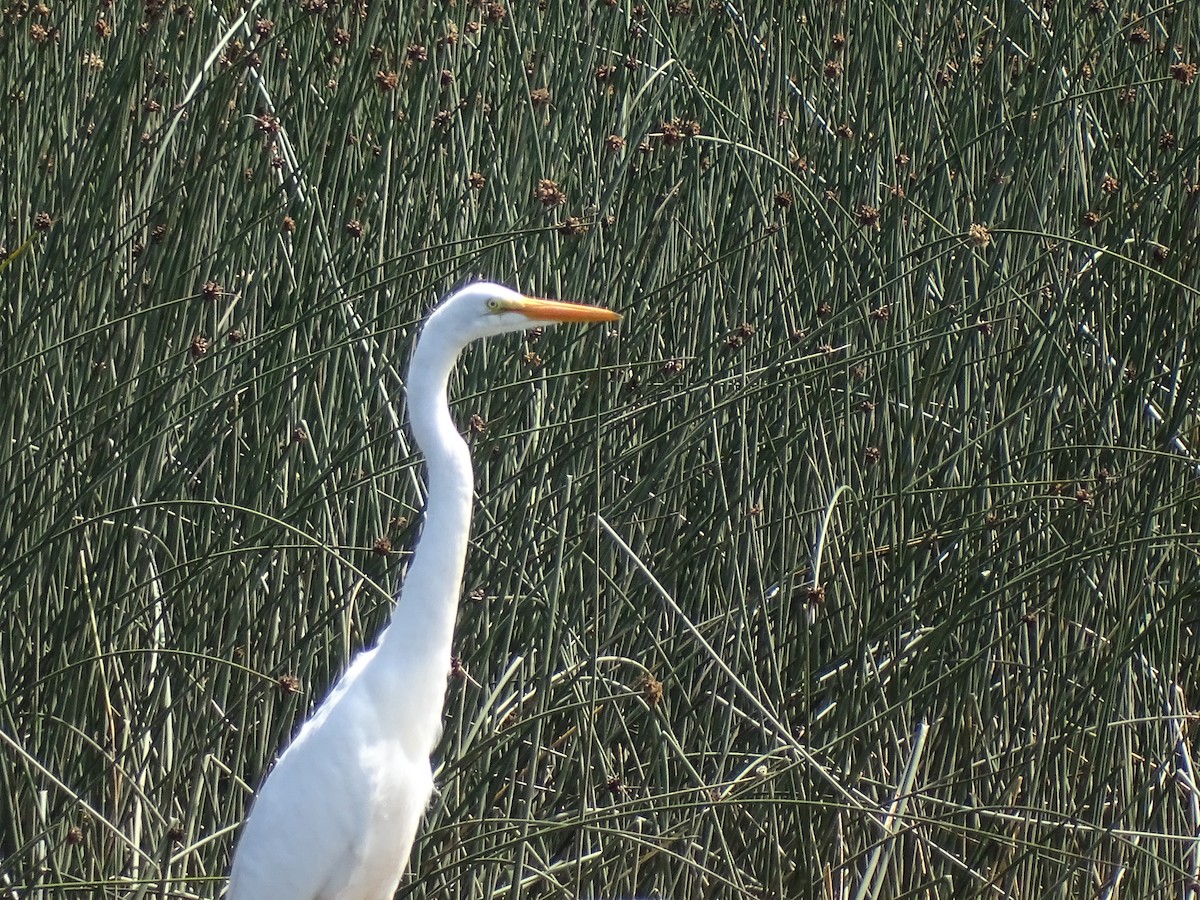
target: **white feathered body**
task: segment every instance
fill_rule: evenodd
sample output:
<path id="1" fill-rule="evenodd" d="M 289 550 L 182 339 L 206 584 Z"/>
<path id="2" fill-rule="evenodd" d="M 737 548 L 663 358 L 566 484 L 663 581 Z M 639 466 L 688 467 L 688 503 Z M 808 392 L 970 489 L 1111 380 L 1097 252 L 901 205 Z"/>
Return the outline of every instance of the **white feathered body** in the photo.
<path id="1" fill-rule="evenodd" d="M 370 649 L 357 658 L 332 693 L 281 756 L 262 788 L 244 830 L 231 879 L 230 898 L 268 900 L 383 900 L 394 894 L 433 786 L 430 758 L 434 740 L 421 749 L 406 745 L 405 735 L 399 735 L 393 707 L 376 699 L 387 694 L 387 685 L 373 683 L 371 665 L 378 651 Z"/>

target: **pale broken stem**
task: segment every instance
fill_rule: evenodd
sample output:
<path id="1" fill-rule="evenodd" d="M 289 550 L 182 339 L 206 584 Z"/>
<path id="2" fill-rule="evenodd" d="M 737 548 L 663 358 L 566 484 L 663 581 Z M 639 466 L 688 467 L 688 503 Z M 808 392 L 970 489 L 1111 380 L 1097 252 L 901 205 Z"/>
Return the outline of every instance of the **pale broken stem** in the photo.
<path id="1" fill-rule="evenodd" d="M 870 853 L 858 888 L 853 900 L 878 897 L 883 887 L 885 874 L 896 847 L 898 834 L 902 829 L 929 729 L 928 722 L 922 721 L 917 727 L 909 759 L 883 821 L 883 825 L 889 836 L 875 846 Z"/>

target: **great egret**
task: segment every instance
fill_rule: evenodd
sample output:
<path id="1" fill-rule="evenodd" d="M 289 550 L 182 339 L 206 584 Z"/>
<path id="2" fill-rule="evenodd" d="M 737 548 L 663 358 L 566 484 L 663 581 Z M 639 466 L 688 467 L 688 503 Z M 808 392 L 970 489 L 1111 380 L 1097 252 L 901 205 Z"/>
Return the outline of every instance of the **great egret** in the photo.
<path id="1" fill-rule="evenodd" d="M 494 283 L 475 283 L 452 294 L 437 307 L 424 324 L 407 373 L 407 404 L 411 433 L 426 459 L 428 494 L 423 531 L 390 620 L 374 648 L 363 650 L 281 756 L 258 793 L 234 852 L 227 900 L 389 900 L 396 890 L 433 785 L 430 755 L 441 732 L 441 721 L 472 509 L 473 475 L 469 449 L 454 426 L 446 400 L 449 375 L 462 348 L 476 339 L 562 322 L 607 322 L 621 317 L 602 308 L 527 297 Z"/>

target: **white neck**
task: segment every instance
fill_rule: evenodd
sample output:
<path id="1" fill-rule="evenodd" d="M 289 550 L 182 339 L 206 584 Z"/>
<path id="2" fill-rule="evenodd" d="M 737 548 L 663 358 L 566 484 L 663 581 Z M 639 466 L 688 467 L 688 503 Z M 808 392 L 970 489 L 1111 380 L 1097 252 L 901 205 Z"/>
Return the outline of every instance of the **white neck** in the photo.
<path id="1" fill-rule="evenodd" d="M 428 754 L 439 732 L 472 513 L 473 475 L 468 447 L 458 433 L 449 412 L 447 390 L 449 377 L 461 347 L 427 325 L 417 344 L 407 378 L 408 413 L 412 435 L 427 461 L 427 502 L 421 536 L 416 547 L 388 627 L 380 637 L 378 656 L 373 662 L 387 673 L 387 689 L 397 691 L 409 717 L 423 712 L 428 721 L 407 721 L 406 727 L 424 746 L 413 749 Z M 421 691 L 431 692 L 429 697 L 414 696 Z"/>

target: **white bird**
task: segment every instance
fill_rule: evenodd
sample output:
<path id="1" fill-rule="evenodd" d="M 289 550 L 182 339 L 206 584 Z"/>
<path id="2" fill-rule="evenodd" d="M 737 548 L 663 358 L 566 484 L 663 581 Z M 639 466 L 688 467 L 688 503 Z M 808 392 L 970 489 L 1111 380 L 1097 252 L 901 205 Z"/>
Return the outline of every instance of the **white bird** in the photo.
<path id="1" fill-rule="evenodd" d="M 475 283 L 450 295 L 427 318 L 413 354 L 407 378 L 407 406 L 411 432 L 426 461 L 428 490 L 424 526 L 390 621 L 373 648 L 362 651 L 280 757 L 260 789 L 234 852 L 227 900 L 390 900 L 399 884 L 420 820 L 433 790 L 430 756 L 439 737 L 472 510 L 473 476 L 470 454 L 449 413 L 447 382 L 460 351 L 475 339 L 562 322 L 606 322 L 621 318 L 607 309 L 528 297 L 494 283 Z"/>

